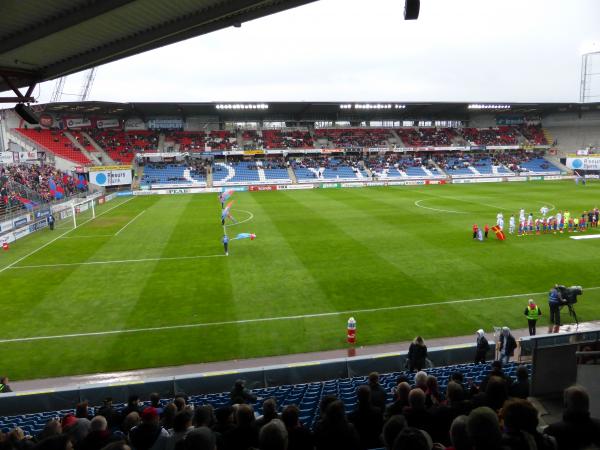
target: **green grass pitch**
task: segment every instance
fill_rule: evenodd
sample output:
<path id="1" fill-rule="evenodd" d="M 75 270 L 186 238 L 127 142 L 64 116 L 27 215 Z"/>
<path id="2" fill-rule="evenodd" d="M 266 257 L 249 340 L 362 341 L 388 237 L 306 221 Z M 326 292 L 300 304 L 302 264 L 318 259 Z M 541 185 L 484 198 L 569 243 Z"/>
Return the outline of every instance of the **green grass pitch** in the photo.
<path id="1" fill-rule="evenodd" d="M 66 222 L 53 232 L 45 230 L 13 243 L 10 250 L 0 255 L 2 372 L 15 380 L 285 354 L 345 347 L 345 324 L 352 314 L 357 320 L 358 345 L 409 340 L 418 334 L 428 338 L 469 334 L 481 327 L 491 332 L 493 326 L 525 327 L 526 293 L 547 292 L 554 283 L 579 284 L 587 288 L 600 286 L 600 239 L 572 241 L 568 235 L 510 236 L 502 243 L 492 236 L 484 243 L 471 240 L 471 224 L 493 224 L 500 208 L 507 217 L 523 207 L 535 213 L 544 205 L 577 213 L 600 205 L 600 184 L 577 186 L 570 182 L 515 183 L 236 193 L 233 214 L 242 223 L 228 228 L 228 233 L 255 232 L 258 239 L 231 242 L 229 258 L 222 256 L 220 208 L 216 195 L 185 195 L 120 198 L 97 208 L 98 217 L 63 235 L 69 228 Z M 600 289 L 584 291 L 576 310 L 583 320 L 600 319 Z M 547 315 L 546 294 L 533 295 Z M 146 331 L 108 334 L 104 332 L 141 329 Z M 477 298 L 481 301 L 458 303 L 452 301 Z M 59 335 L 77 336 L 47 339 Z M 33 337 L 42 339 L 13 341 Z"/>

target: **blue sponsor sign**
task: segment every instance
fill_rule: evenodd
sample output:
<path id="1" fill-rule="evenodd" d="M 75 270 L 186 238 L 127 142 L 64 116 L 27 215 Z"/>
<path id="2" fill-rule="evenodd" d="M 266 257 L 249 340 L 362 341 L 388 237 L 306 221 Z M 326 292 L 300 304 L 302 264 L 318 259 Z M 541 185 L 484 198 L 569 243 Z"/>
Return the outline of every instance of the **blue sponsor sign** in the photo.
<path id="1" fill-rule="evenodd" d="M 15 220 L 13 224 L 15 229 L 27 223 L 27 218 L 22 218 Z"/>
<path id="2" fill-rule="evenodd" d="M 118 198 L 119 197 L 132 196 L 133 194 L 133 192 L 131 191 L 121 191 L 123 192 L 119 192 L 116 194 Z"/>
<path id="3" fill-rule="evenodd" d="M 38 219 L 42 218 L 47 217 L 50 215 L 50 210 L 41 210 L 35 212 L 35 218 Z"/>

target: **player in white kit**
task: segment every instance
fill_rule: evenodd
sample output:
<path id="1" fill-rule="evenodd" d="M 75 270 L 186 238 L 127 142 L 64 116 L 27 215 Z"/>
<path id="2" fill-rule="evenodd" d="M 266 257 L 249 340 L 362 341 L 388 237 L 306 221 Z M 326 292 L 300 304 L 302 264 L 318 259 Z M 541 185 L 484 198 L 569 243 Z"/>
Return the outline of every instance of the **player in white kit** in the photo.
<path id="1" fill-rule="evenodd" d="M 509 232 L 510 234 L 514 234 L 515 228 L 515 218 L 512 214 L 509 220 Z"/>

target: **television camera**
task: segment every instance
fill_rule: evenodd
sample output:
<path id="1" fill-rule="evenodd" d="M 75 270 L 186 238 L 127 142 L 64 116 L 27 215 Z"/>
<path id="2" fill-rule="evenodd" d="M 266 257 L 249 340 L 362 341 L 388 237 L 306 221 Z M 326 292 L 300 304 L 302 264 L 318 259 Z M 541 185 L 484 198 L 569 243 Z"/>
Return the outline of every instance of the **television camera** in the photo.
<path id="1" fill-rule="evenodd" d="M 574 319 L 577 325 L 579 324 L 576 312 L 574 306 L 577 302 L 577 297 L 582 295 L 583 291 L 581 286 L 575 286 L 567 287 L 562 285 L 558 285 L 557 288 L 560 294 L 562 302 L 561 306 L 568 306 L 570 316 Z"/>

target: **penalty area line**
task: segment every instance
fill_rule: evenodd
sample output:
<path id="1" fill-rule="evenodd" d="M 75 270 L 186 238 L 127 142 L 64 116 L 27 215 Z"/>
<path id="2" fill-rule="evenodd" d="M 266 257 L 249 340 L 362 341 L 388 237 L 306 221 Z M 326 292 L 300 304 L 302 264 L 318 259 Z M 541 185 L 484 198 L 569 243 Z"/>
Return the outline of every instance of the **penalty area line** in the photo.
<path id="1" fill-rule="evenodd" d="M 117 236 L 124 230 L 139 217 L 147 210 L 144 210 L 142 211 L 128 222 L 120 229 L 116 232 L 114 236 Z"/>
<path id="2" fill-rule="evenodd" d="M 300 320 L 310 318 L 318 318 L 360 313 L 367 313 L 437 306 L 460 304 L 483 301 L 507 299 L 520 298 L 530 296 L 546 295 L 548 291 L 540 292 L 518 294 L 477 298 L 455 300 L 417 304 L 402 305 L 378 308 L 348 310 L 309 314 L 248 319 L 229 321 L 174 325 L 168 326 L 152 327 L 94 332 L 65 334 L 61 335 L 38 336 L 18 338 L 1 339 L 0 344 L 8 343 L 25 342 L 45 340 L 53 340 L 82 337 L 103 336 L 149 332 L 154 332 L 184 329 L 202 328 L 215 326 L 236 325 L 255 323 L 294 320 Z M 584 291 L 591 290 L 599 290 L 600 286 L 584 288 Z"/>
<path id="3" fill-rule="evenodd" d="M 0 269 L 0 274 L 6 270 L 11 268 L 20 262 L 29 257 L 63 237 L 74 230 L 81 227 L 89 222 L 95 218 L 90 218 L 82 223 L 77 227 L 69 229 L 55 238 L 44 244 L 31 252 L 16 260 L 10 264 Z M 116 205 L 97 215 L 96 215 L 95 219 L 127 203 L 136 197 L 132 197 L 117 205 Z"/>
<path id="4" fill-rule="evenodd" d="M 15 266 L 11 267 L 12 270 L 23 269 L 51 268 L 62 267 L 92 265 L 122 264 L 127 263 L 149 262 L 162 261 L 169 261 L 184 260 L 208 258 L 222 257 L 225 255 L 219 254 L 217 255 L 201 255 L 191 256 L 169 257 L 142 258 L 138 259 L 115 260 L 95 261 L 90 261 L 70 263 L 43 264 L 41 265 L 31 265 Z"/>

